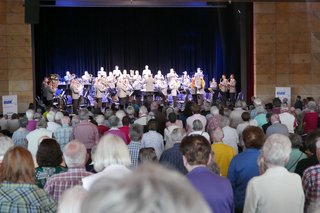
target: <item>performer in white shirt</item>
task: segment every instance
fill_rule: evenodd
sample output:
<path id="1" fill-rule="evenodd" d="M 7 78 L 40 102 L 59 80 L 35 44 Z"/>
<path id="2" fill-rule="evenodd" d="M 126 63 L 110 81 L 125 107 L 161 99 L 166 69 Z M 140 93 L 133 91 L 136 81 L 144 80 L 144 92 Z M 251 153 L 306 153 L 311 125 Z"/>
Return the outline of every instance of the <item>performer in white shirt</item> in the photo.
<path id="1" fill-rule="evenodd" d="M 97 78 L 94 85 L 95 93 L 95 100 L 96 102 L 95 107 L 97 110 L 101 110 L 102 104 L 102 98 L 104 94 L 104 93 L 107 89 L 106 84 L 105 86 L 102 82 L 102 79 L 101 78 Z"/>
<path id="2" fill-rule="evenodd" d="M 84 86 L 77 80 L 76 79 L 72 79 L 71 81 L 70 88 L 72 95 L 72 99 L 73 113 L 76 114 L 77 114 L 79 107 L 79 99 L 82 94 Z"/>
<path id="3" fill-rule="evenodd" d="M 228 84 L 228 79 L 227 81 L 226 76 L 227 75 L 223 74 L 221 80 L 220 78 L 220 82 L 219 86 L 222 98 L 222 104 L 225 105 L 226 105 L 227 98 Z"/>
<path id="4" fill-rule="evenodd" d="M 146 65 L 144 70 L 142 72 L 142 77 L 145 79 L 147 79 L 149 74 L 151 74 L 151 70 L 150 70 L 148 65 Z"/>
<path id="5" fill-rule="evenodd" d="M 112 101 L 115 102 L 117 101 L 117 96 L 116 83 L 116 79 L 113 74 L 113 72 L 109 72 L 109 74 L 107 78 L 106 77 L 107 87 L 108 92 L 111 97 Z"/>
<path id="6" fill-rule="evenodd" d="M 200 68 L 197 68 L 197 71 L 194 76 L 192 80 L 191 86 L 193 93 L 193 97 L 194 101 L 199 102 L 197 101 L 202 101 L 203 99 L 204 90 L 205 86 L 205 82 L 203 78 L 203 73 Z"/>
<path id="7" fill-rule="evenodd" d="M 135 74 L 132 78 L 132 86 L 134 90 L 134 91 L 133 95 L 135 99 L 139 102 L 141 101 L 141 91 L 143 87 L 144 81 L 139 73 L 138 69 L 137 71 L 136 69 Z"/>
<path id="8" fill-rule="evenodd" d="M 119 76 L 117 83 L 117 88 L 119 100 L 119 103 L 123 106 L 125 106 L 126 105 L 128 100 L 127 99 L 127 89 L 128 89 L 125 81 L 127 80 L 122 77 L 124 76 L 120 77 Z"/>
<path id="9" fill-rule="evenodd" d="M 92 75 L 87 72 L 89 71 L 85 71 L 84 74 L 83 76 L 82 74 L 82 79 L 85 84 L 90 84 L 92 80 Z"/>
<path id="10" fill-rule="evenodd" d="M 101 67 L 99 71 L 97 72 L 98 76 L 98 78 L 105 77 L 106 78 L 107 77 L 107 73 L 104 71 L 104 67 Z"/>
<path id="11" fill-rule="evenodd" d="M 146 86 L 147 100 L 151 103 L 153 100 L 152 96 L 153 98 L 154 86 L 154 80 L 152 76 L 152 74 L 148 74 L 148 76 L 146 80 L 145 81 Z"/>
<path id="12" fill-rule="evenodd" d="M 187 72 L 188 71 L 184 71 L 182 76 L 181 79 L 181 85 L 182 89 L 188 93 L 190 91 L 188 91 L 190 88 L 191 82 L 190 77 Z"/>
<path id="13" fill-rule="evenodd" d="M 230 81 L 229 79 L 228 85 L 229 89 L 230 101 L 234 104 L 236 100 L 236 81 L 234 77 L 234 74 L 231 74 L 230 77 Z"/>
<path id="14" fill-rule="evenodd" d="M 113 75 L 116 79 L 117 78 L 121 75 L 121 71 L 118 66 L 115 66 L 115 69 L 113 71 Z"/>
<path id="15" fill-rule="evenodd" d="M 64 80 L 66 84 L 70 84 L 72 79 L 74 79 L 75 76 L 73 75 L 71 75 L 70 71 L 66 71 L 66 75 L 64 76 Z"/>
<path id="16" fill-rule="evenodd" d="M 218 97 L 218 92 L 219 92 L 218 88 L 218 84 L 215 79 L 216 78 L 212 78 L 211 82 L 210 80 L 210 85 L 209 90 L 212 95 L 212 103 L 215 103 Z"/>

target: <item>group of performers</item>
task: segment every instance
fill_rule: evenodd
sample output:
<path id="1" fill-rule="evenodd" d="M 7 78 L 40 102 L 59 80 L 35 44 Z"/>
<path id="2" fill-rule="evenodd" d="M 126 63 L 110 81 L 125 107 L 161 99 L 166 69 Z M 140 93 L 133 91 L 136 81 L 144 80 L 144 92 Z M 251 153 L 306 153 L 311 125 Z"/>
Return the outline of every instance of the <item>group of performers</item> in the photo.
<path id="1" fill-rule="evenodd" d="M 205 93 L 205 82 L 203 72 L 199 67 L 191 78 L 185 70 L 180 77 L 173 68 L 164 76 L 160 69 L 154 77 L 147 64 L 141 75 L 138 70 L 130 70 L 128 74 L 126 70 L 121 71 L 118 66 L 107 74 L 102 66 L 97 73 L 97 77 L 94 77 L 87 71 L 79 78 L 74 74 L 67 71 L 64 77 L 56 79 L 56 75 L 51 76 L 51 80 L 46 76 L 42 84 L 42 92 L 45 104 L 52 105 L 53 96 L 56 92 L 59 85 L 65 85 L 66 89 L 70 91 L 72 99 L 73 111 L 76 112 L 79 108 L 79 99 L 83 96 L 87 96 L 90 90 L 93 90 L 94 102 L 94 107 L 101 110 L 102 104 L 102 100 L 105 96 L 112 102 L 118 102 L 122 105 L 126 105 L 130 101 L 135 100 L 138 102 L 145 99 L 149 100 L 157 96 L 165 103 L 168 99 L 168 95 L 171 94 L 173 102 L 173 106 L 177 107 L 177 97 L 179 93 L 187 94 L 191 94 L 194 101 L 202 100 Z M 213 77 L 207 90 L 212 94 L 212 101 L 220 100 L 224 104 L 228 101 L 227 95 L 229 90 L 230 96 L 230 101 L 234 102 L 236 98 L 236 81 L 232 73 L 229 80 L 224 74 L 218 83 Z"/>

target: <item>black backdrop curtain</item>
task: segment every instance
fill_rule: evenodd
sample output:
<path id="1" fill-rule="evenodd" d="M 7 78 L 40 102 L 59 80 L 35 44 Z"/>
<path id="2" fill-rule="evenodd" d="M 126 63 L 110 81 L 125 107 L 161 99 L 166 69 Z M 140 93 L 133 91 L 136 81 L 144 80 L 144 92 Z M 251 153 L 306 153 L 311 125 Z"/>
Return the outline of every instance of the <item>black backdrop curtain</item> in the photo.
<path id="1" fill-rule="evenodd" d="M 212 76 L 219 80 L 223 73 L 229 74 L 234 73 L 240 83 L 240 54 L 239 15 L 236 8 L 229 6 L 222 8 L 95 8 L 45 7 L 40 9 L 40 24 L 34 26 L 35 66 L 37 91 L 38 95 L 42 78 L 52 73 L 58 73 L 62 78 L 67 70 L 80 77 L 86 69 L 95 76 L 100 67 L 104 67 L 107 72 L 113 70 L 116 64 L 121 70 L 126 69 L 143 70 L 144 66 L 148 65 L 154 74 L 159 70 L 166 74 L 172 66 L 179 75 L 186 69 L 191 75 L 199 66 L 205 73 L 207 86 Z"/>

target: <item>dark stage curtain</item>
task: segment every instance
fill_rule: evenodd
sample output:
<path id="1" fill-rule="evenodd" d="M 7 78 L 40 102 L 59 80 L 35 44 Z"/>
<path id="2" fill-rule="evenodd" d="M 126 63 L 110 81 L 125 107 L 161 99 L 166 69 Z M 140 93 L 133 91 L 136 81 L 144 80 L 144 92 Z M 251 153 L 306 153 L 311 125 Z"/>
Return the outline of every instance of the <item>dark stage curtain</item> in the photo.
<path id="1" fill-rule="evenodd" d="M 142 71 L 145 65 L 148 65 L 154 74 L 159 70 L 166 74 L 172 66 L 179 75 L 186 69 L 192 75 L 198 66 L 203 70 L 206 77 L 206 86 L 213 76 L 218 82 L 223 72 L 228 76 L 233 72 L 240 83 L 240 34 L 238 14 L 235 8 L 230 5 L 223 8 L 79 8 L 45 7 L 40 9 L 40 23 L 34 27 L 35 66 L 37 91 L 38 95 L 42 78 L 52 73 L 56 73 L 63 77 L 68 70 L 80 77 L 86 69 L 95 76 L 100 67 L 104 67 L 107 72 L 113 70 L 116 64 L 121 69 L 133 69 Z M 241 85 L 237 84 L 238 92 Z"/>

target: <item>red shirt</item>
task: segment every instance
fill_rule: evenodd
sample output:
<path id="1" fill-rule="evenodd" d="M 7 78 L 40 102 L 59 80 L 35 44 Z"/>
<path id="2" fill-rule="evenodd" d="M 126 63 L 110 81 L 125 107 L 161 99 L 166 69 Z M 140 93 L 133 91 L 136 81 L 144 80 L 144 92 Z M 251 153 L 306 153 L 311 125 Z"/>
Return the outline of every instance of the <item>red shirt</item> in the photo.
<path id="1" fill-rule="evenodd" d="M 104 133 L 110 129 L 106 126 L 104 125 L 98 125 L 98 130 L 100 137 L 103 136 Z"/>
<path id="2" fill-rule="evenodd" d="M 304 133 L 308 133 L 315 129 L 317 129 L 318 125 L 318 113 L 314 112 L 307 112 L 304 116 L 304 122 L 305 124 L 304 129 Z"/>
<path id="3" fill-rule="evenodd" d="M 130 127 L 128 126 L 123 126 L 118 129 L 123 132 L 125 135 L 127 143 L 127 146 L 130 142 L 130 136 L 129 138 Z"/>

